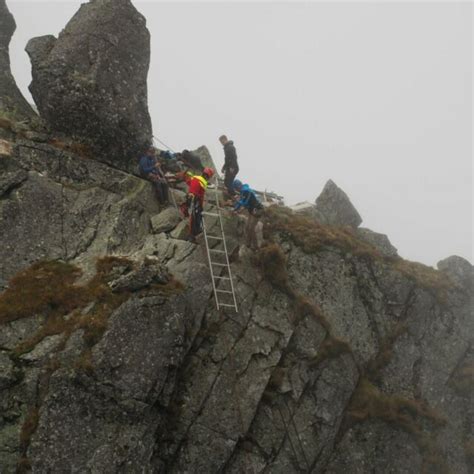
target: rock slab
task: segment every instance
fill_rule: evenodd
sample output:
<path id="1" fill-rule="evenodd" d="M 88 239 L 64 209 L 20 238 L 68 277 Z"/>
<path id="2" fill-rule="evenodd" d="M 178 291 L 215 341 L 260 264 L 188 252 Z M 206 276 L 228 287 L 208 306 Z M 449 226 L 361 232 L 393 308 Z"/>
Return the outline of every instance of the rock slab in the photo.
<path id="1" fill-rule="evenodd" d="M 152 131 L 147 102 L 147 78 L 150 56 L 150 34 L 146 27 L 146 20 L 135 8 L 129 0 L 100 0 L 83 4 L 58 37 L 48 36 L 37 37 L 29 41 L 26 48 L 32 63 L 32 79 L 30 90 L 41 114 L 53 131 L 66 134 L 89 146 L 99 160 L 124 168 L 151 142 Z"/>
<path id="2" fill-rule="evenodd" d="M 326 184 L 320 196 L 316 200 L 316 210 L 323 219 L 325 224 L 340 226 L 349 226 L 356 228 L 362 223 L 362 219 L 358 212 L 353 205 L 345 192 L 341 189 L 330 179 Z"/>
<path id="3" fill-rule="evenodd" d="M 8 9 L 5 0 L 0 0 L 0 112 L 10 114 L 16 119 L 24 120 L 32 118 L 36 116 L 33 110 L 21 93 L 16 84 L 11 72 L 9 53 L 9 46 L 11 38 L 16 28 L 16 24 L 13 16 Z"/>

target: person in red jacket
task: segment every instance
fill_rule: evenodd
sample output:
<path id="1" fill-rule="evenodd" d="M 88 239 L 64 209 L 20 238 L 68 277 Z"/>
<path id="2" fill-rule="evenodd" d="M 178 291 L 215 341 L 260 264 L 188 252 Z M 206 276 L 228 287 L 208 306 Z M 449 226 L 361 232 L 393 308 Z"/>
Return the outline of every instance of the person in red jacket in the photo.
<path id="1" fill-rule="evenodd" d="M 189 240 L 194 242 L 197 235 L 202 232 L 202 213 L 204 205 L 204 199 L 206 190 L 210 180 L 214 174 L 214 171 L 207 166 L 203 171 L 201 176 L 188 173 L 184 174 L 184 180 L 188 186 L 188 192 L 186 200 L 181 206 L 181 211 L 185 217 L 189 217 L 189 229 L 190 235 Z"/>

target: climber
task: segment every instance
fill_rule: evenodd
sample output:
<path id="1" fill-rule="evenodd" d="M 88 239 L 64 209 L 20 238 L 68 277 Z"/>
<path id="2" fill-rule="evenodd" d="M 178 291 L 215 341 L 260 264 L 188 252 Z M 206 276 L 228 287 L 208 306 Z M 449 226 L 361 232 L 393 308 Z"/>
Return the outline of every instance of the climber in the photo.
<path id="1" fill-rule="evenodd" d="M 169 186 L 159 163 L 155 155 L 155 150 L 151 145 L 140 159 L 139 166 L 140 175 L 151 182 L 154 188 L 157 199 L 160 204 L 165 205 L 169 203 Z"/>
<path id="2" fill-rule="evenodd" d="M 257 197 L 254 191 L 250 188 L 248 184 L 243 184 L 240 180 L 236 179 L 233 182 L 233 188 L 240 194 L 234 207 L 234 212 L 236 213 L 243 208 L 247 209 L 249 215 L 248 216 L 247 224 L 245 230 L 246 245 L 254 250 L 260 247 L 263 239 L 262 230 L 263 232 L 263 225 L 259 220 L 263 214 L 263 206 Z"/>
<path id="3" fill-rule="evenodd" d="M 184 217 L 189 217 L 189 241 L 194 242 L 198 234 L 202 232 L 202 213 L 204 205 L 204 198 L 206 190 L 209 184 L 208 182 L 214 174 L 214 170 L 206 166 L 203 170 L 201 175 L 194 175 L 189 172 L 183 173 L 182 176 L 188 187 L 188 193 L 185 201 L 180 208 Z"/>
<path id="4" fill-rule="evenodd" d="M 226 135 L 222 135 L 219 139 L 224 148 L 225 160 L 224 166 L 222 168 L 222 173 L 225 173 L 224 183 L 227 190 L 228 196 L 230 198 L 234 197 L 235 192 L 233 188 L 233 182 L 235 178 L 239 171 L 236 149 L 234 145 L 233 141 L 229 140 Z"/>

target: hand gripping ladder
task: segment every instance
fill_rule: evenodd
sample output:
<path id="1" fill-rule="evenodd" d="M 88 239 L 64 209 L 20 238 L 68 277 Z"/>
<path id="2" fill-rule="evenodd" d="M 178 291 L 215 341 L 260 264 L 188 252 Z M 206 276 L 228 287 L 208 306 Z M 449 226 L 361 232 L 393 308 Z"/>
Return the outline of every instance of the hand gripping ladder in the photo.
<path id="1" fill-rule="evenodd" d="M 216 305 L 218 310 L 221 308 L 231 308 L 238 312 L 238 308 L 229 260 L 218 196 L 218 180 L 216 177 L 215 184 L 215 211 L 211 212 L 203 211 L 203 230 L 207 253 Z"/>

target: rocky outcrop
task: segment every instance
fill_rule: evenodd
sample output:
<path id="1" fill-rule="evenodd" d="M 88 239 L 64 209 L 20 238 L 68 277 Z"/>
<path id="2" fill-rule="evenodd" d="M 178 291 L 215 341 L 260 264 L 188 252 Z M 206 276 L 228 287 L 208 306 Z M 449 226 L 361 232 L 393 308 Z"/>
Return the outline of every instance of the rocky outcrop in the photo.
<path id="1" fill-rule="evenodd" d="M 323 223 L 338 226 L 349 226 L 356 228 L 361 224 L 362 219 L 357 211 L 344 191 L 337 186 L 331 179 L 326 184 L 322 192 L 316 200 L 316 210 L 318 218 Z"/>
<path id="2" fill-rule="evenodd" d="M 316 214 L 302 215 L 276 205 L 265 210 L 262 248 L 253 252 L 244 243 L 245 219 L 223 211 L 223 222 L 239 311 L 216 311 L 207 255 L 201 236 L 196 243 L 185 241 L 186 222 L 179 220 L 175 209 L 160 210 L 149 182 L 83 155 L 80 148 L 12 132 L 12 138 L 3 141 L 0 157 L 0 407 L 0 472 L 192 473 L 305 472 L 344 474 L 348 472 L 443 473 L 469 474 L 473 471 L 474 421 L 474 369 L 473 266 L 455 255 L 438 263 L 439 270 L 399 258 L 386 237 L 366 229 L 356 229 L 361 220 L 346 195 L 330 181 L 317 201 Z M 74 32 L 90 14 L 106 8 L 130 8 L 127 1 L 96 0 L 82 7 L 81 13 L 68 27 Z M 38 57 L 48 57 L 58 41 L 46 38 L 36 44 Z M 197 151 L 212 164 L 206 148 Z M 185 193 L 172 191 L 178 203 Z M 209 221 L 210 235 L 218 223 Z"/>
<path id="3" fill-rule="evenodd" d="M 71 269 L 53 285 L 56 304 L 33 308 L 14 321 L 14 292 L 23 287 L 23 301 L 36 286 L 13 284 L 0 297 L 0 313 L 9 315 L 0 332 L 0 406 L 5 419 L 0 427 L 2 471 L 30 468 L 35 472 L 230 472 L 387 472 L 400 465 L 398 472 L 439 472 L 450 467 L 455 473 L 469 474 L 465 449 L 474 434 L 471 375 L 473 343 L 472 292 L 454 279 L 473 271 L 469 263 L 453 257 L 440 264 L 441 272 L 388 256 L 350 231 L 308 220 L 303 227 L 289 212 L 274 207 L 275 219 L 286 223 L 284 230 L 266 227 L 266 245 L 256 253 L 243 246 L 243 221 L 229 215 L 224 220 L 240 312 L 216 312 L 204 245 L 179 240 L 179 229 L 153 234 L 150 219 L 160 214 L 150 184 L 131 175 L 44 144 L 19 139 L 2 163 L 7 173 L 21 173 L 21 179 L 0 200 L 4 283 L 20 270 L 33 277 L 49 278 L 40 265 L 34 272 L 27 266 L 41 258 L 65 260 L 84 269 L 81 279 L 71 282 L 74 295 L 84 295 L 70 303 L 67 283 Z M 33 231 L 39 240 L 16 241 Z M 130 257 L 110 258 L 113 253 Z"/>
<path id="4" fill-rule="evenodd" d="M 9 52 L 9 46 L 11 38 L 16 28 L 16 23 L 6 4 L 6 0 L 0 0 L 0 118 L 5 115 L 16 120 L 28 120 L 37 116 L 18 88 L 11 72 Z"/>
<path id="5" fill-rule="evenodd" d="M 451 256 L 438 262 L 437 266 L 439 270 L 445 273 L 456 283 L 468 290 L 474 291 L 474 267 L 464 258 L 457 256 Z"/>
<path id="6" fill-rule="evenodd" d="M 358 228 L 357 231 L 357 235 L 358 237 L 372 245 L 379 250 L 381 254 L 387 257 L 397 257 L 398 253 L 397 249 L 393 246 L 386 235 L 378 233 L 366 228 Z"/>
<path id="7" fill-rule="evenodd" d="M 58 37 L 47 36 L 31 39 L 26 48 L 31 59 L 33 79 L 30 88 L 40 113 L 54 132 L 60 132 L 89 146 L 94 157 L 122 168 L 131 169 L 137 156 L 151 141 L 152 131 L 147 102 L 147 78 L 150 56 L 150 38 L 145 19 L 135 8 L 129 0 L 100 0 L 83 4 Z"/>

